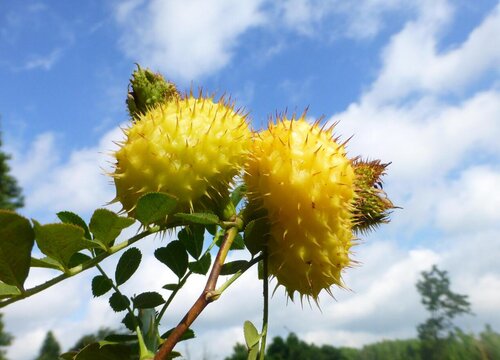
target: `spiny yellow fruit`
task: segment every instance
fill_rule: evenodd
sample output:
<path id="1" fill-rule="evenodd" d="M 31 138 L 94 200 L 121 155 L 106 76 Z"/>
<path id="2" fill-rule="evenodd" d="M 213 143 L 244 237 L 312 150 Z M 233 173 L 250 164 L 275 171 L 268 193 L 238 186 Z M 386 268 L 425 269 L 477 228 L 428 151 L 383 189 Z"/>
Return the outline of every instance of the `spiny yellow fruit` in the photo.
<path id="1" fill-rule="evenodd" d="M 113 176 L 116 187 L 116 200 L 120 201 L 130 216 L 134 216 L 134 209 L 139 198 L 145 193 L 158 191 L 168 193 L 178 198 L 177 212 L 198 210 L 220 199 L 227 189 L 233 178 L 242 168 L 247 157 L 251 139 L 251 134 L 245 116 L 222 100 L 215 102 L 210 98 L 188 96 L 183 99 L 177 99 L 158 105 L 139 115 L 131 126 L 124 130 L 126 138 L 121 147 L 115 154 L 117 162 Z"/>
<path id="2" fill-rule="evenodd" d="M 332 129 L 322 130 L 317 123 L 310 125 L 303 116 L 297 119 L 280 118 L 276 123 L 270 123 L 267 129 L 255 135 L 251 158 L 247 167 L 245 178 L 248 188 L 249 207 L 254 208 L 262 207 L 266 210 L 270 228 L 267 245 L 269 274 L 277 279 L 278 284 L 283 285 L 291 299 L 296 291 L 302 296 L 309 296 L 316 300 L 322 289 L 330 293 L 330 287 L 335 284 L 342 286 L 341 271 L 351 263 L 349 252 L 353 241 L 352 222 L 352 207 L 354 196 L 354 185 L 355 176 L 350 160 L 346 158 L 344 146 L 332 138 Z"/>

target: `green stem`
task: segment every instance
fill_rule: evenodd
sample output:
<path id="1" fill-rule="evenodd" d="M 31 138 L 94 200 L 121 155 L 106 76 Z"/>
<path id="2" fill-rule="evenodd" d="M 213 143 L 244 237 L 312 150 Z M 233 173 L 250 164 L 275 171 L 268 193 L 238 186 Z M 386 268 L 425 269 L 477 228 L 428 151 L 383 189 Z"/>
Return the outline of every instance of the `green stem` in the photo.
<path id="1" fill-rule="evenodd" d="M 229 279 L 212 293 L 218 296 L 219 296 L 233 283 L 250 268 L 261 260 L 263 259 L 263 255 L 259 255 L 251 260 L 249 262 L 244 268 L 239 270 Z"/>
<path id="2" fill-rule="evenodd" d="M 264 300 L 263 309 L 263 321 L 261 335 L 261 343 L 259 359 L 264 360 L 265 357 L 266 341 L 268 325 L 269 299 L 269 292 L 268 285 L 269 287 L 268 274 L 268 262 L 267 249 L 265 249 L 263 255 L 263 296 Z"/>
<path id="3" fill-rule="evenodd" d="M 53 286 L 64 280 L 80 273 L 95 266 L 108 257 L 122 250 L 149 235 L 164 230 L 164 229 L 157 228 L 155 229 L 149 229 L 129 239 L 109 248 L 109 250 L 98 255 L 92 259 L 84 263 L 70 269 L 65 273 L 58 276 L 32 288 L 26 290 L 21 294 L 19 295 L 0 302 L 0 308 L 4 307 L 8 305 L 29 297 Z"/>

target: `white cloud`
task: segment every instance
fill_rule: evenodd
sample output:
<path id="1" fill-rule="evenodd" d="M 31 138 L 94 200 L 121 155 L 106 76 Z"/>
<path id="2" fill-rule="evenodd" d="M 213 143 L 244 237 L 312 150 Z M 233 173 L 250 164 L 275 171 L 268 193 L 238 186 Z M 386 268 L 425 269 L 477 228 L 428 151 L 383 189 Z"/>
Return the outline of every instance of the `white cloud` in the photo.
<path id="1" fill-rule="evenodd" d="M 26 196 L 26 206 L 22 212 L 43 220 L 61 210 L 70 210 L 78 213 L 87 212 L 103 206 L 114 197 L 113 187 L 110 183 L 110 178 L 105 175 L 105 170 L 110 170 L 111 155 L 110 150 L 114 148 L 112 140 L 121 140 L 123 136 L 119 128 L 115 128 L 104 136 L 97 146 L 85 149 L 73 150 L 65 160 L 59 153 L 63 150 L 57 146 L 56 137 L 53 133 L 46 133 L 38 136 L 32 145 L 27 147 L 24 153 L 19 147 L 14 148 L 12 167 L 13 173 L 19 180 L 24 189 Z"/>
<path id="2" fill-rule="evenodd" d="M 242 2 L 237 2 L 229 0 L 217 1 L 194 0 L 182 1 L 174 0 L 166 1 L 152 0 L 142 7 L 139 1 L 128 2 L 119 6 L 116 11 L 117 20 L 125 28 L 121 43 L 123 49 L 129 57 L 147 66 L 159 69 L 169 77 L 187 81 L 215 72 L 229 63 L 238 44 L 238 38 L 251 28 L 262 24 L 264 20 L 264 15 L 260 9 L 263 0 L 253 0 Z"/>
<path id="3" fill-rule="evenodd" d="M 378 103 L 403 99 L 407 96 L 415 93 L 419 94 L 423 92 L 427 95 L 447 93 L 462 93 L 466 86 L 481 79 L 488 71 L 500 72 L 500 48 L 491 44 L 500 42 L 500 4 L 480 24 L 470 33 L 467 40 L 453 48 L 440 51 L 438 42 L 440 33 L 443 29 L 442 21 L 428 23 L 431 15 L 426 15 L 406 24 L 403 30 L 394 36 L 384 51 L 382 57 L 384 65 L 378 77 L 365 97 L 364 101 Z M 427 12 L 434 14 L 435 8 L 430 8 Z M 439 19 L 447 16 L 438 16 Z"/>
<path id="4" fill-rule="evenodd" d="M 51 69 L 60 58 L 62 54 L 62 49 L 57 48 L 45 55 L 31 55 L 29 58 L 19 70 L 30 70 L 41 69 L 47 71 Z"/>

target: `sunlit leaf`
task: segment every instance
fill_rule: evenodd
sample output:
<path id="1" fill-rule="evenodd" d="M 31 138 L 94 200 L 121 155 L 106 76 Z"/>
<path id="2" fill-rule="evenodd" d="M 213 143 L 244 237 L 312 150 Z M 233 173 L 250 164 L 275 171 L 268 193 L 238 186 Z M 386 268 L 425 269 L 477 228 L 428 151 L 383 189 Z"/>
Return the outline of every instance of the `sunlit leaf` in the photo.
<path id="1" fill-rule="evenodd" d="M 135 211 L 135 217 L 144 225 L 149 225 L 149 224 L 164 220 L 170 214 L 175 210 L 177 203 L 177 199 L 171 195 L 159 192 L 152 192 L 144 195 L 139 199 Z"/>
<path id="2" fill-rule="evenodd" d="M 120 234 L 122 230 L 132 225 L 135 220 L 128 217 L 122 217 L 111 211 L 106 209 L 97 209 L 92 216 L 89 226 L 90 230 L 94 235 L 95 239 L 107 246 L 112 246 L 115 240 Z"/>
<path id="3" fill-rule="evenodd" d="M 22 293 L 21 292 L 16 286 L 10 285 L 0 282 L 0 298 L 10 297 L 12 296 L 19 295 Z"/>
<path id="4" fill-rule="evenodd" d="M 175 214 L 175 217 L 186 221 L 192 223 L 205 225 L 218 224 L 219 220 L 218 216 L 212 213 L 177 213 L 179 214 Z"/>
<path id="5" fill-rule="evenodd" d="M 0 281 L 17 287 L 21 290 L 28 275 L 31 261 L 31 253 L 34 243 L 34 232 L 29 220 L 13 212 L 4 210 L 0 210 Z"/>
<path id="6" fill-rule="evenodd" d="M 64 223 L 66 223 L 76 225 L 81 227 L 85 231 L 85 235 L 84 237 L 89 240 L 91 240 L 91 235 L 88 227 L 84 220 L 78 215 L 72 212 L 68 211 L 62 211 L 57 213 L 58 218 Z"/>
<path id="7" fill-rule="evenodd" d="M 244 335 L 247 346 L 250 349 L 256 344 L 258 343 L 261 337 L 253 323 L 249 321 L 245 321 L 244 324 Z"/>
<path id="8" fill-rule="evenodd" d="M 34 222 L 34 227 L 37 244 L 41 252 L 57 261 L 66 268 L 69 268 L 69 263 L 72 256 L 80 250 L 91 248 L 96 246 L 96 244 L 84 238 L 84 231 L 81 227 L 71 224 L 66 224 L 62 223 L 42 225 L 35 221 Z"/>
<path id="9" fill-rule="evenodd" d="M 64 268 L 57 261 L 53 259 L 48 257 L 45 257 L 40 259 L 36 258 L 31 258 L 31 267 L 47 268 L 59 270 L 64 271 Z"/>

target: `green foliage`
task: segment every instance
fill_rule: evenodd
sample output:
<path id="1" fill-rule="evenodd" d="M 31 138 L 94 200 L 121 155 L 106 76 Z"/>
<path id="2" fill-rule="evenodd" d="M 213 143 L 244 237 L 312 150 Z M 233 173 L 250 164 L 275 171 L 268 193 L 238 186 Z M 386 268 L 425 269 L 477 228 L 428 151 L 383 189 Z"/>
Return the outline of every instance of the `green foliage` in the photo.
<path id="1" fill-rule="evenodd" d="M 446 349 L 447 343 L 446 338 L 454 335 L 454 330 L 453 319 L 460 315 L 467 314 L 471 314 L 470 304 L 467 295 L 463 295 L 452 292 L 450 288 L 450 281 L 446 271 L 439 270 L 437 266 L 433 265 L 432 269 L 428 272 L 422 272 L 422 278 L 418 281 L 416 286 L 422 298 L 422 303 L 429 312 L 430 316 L 426 321 L 417 327 L 419 338 L 422 342 L 421 347 L 422 358 L 427 359 L 441 359 Z"/>
<path id="2" fill-rule="evenodd" d="M 148 225 L 157 222 L 164 221 L 174 210 L 177 204 L 177 199 L 171 195 L 164 193 L 155 192 L 151 193 L 148 193 L 142 196 L 138 201 L 135 211 L 135 218 L 144 225 Z"/>
<path id="3" fill-rule="evenodd" d="M 113 283 L 111 279 L 104 275 L 98 275 L 93 278 L 91 286 L 92 288 L 92 293 L 94 297 L 102 296 L 110 290 L 112 289 Z"/>
<path id="4" fill-rule="evenodd" d="M 97 332 L 83 335 L 80 339 L 77 340 L 75 344 L 71 347 L 69 351 L 78 351 L 82 349 L 86 346 L 95 342 L 97 342 L 103 340 L 107 337 L 117 332 L 109 328 L 100 328 Z"/>
<path id="5" fill-rule="evenodd" d="M 198 261 L 190 262 L 188 263 L 188 267 L 190 271 L 197 274 L 206 275 L 209 269 L 210 269 L 211 261 L 211 255 L 210 253 L 206 253 L 205 255 L 201 257 Z"/>
<path id="6" fill-rule="evenodd" d="M 190 223 L 206 225 L 211 225 L 218 224 L 220 220 L 218 216 L 212 213 L 179 213 L 175 215 L 176 218 L 186 221 Z"/>
<path id="7" fill-rule="evenodd" d="M 190 225 L 185 227 L 179 231 L 178 236 L 179 241 L 183 244 L 188 252 L 193 258 L 198 259 L 202 253 L 204 241 L 204 236 L 205 228 L 201 225 Z"/>
<path id="8" fill-rule="evenodd" d="M 180 278 L 185 274 L 188 268 L 188 255 L 185 246 L 179 241 L 172 241 L 165 247 L 160 248 L 156 249 L 154 255 L 158 260 L 166 265 Z"/>
<path id="9" fill-rule="evenodd" d="M 59 356 L 61 352 L 61 348 L 60 345 L 52 332 L 53 331 L 49 331 L 46 336 L 44 341 L 40 349 L 38 357 L 34 360 L 58 360 Z"/>
<path id="10" fill-rule="evenodd" d="M 428 358 L 421 355 L 420 349 L 422 342 L 418 339 L 396 340 L 388 340 L 366 345 L 359 349 L 326 345 L 319 346 L 302 341 L 295 334 L 291 333 L 285 339 L 276 336 L 268 346 L 265 359 L 270 360 L 427 360 Z M 440 355 L 440 360 L 493 360 L 500 359 L 500 334 L 493 331 L 490 326 L 486 326 L 484 331 L 477 336 L 464 333 L 459 330 L 454 334 L 443 340 L 443 349 Z M 233 353 L 224 360 L 247 360 L 249 352 L 247 346 L 237 343 L 233 348 Z"/>
<path id="11" fill-rule="evenodd" d="M 85 232 L 81 227 L 71 224 L 57 223 L 53 224 L 41 225 L 38 222 L 34 221 L 34 227 L 37 245 L 42 253 L 55 260 L 60 264 L 63 270 L 68 269 L 71 257 L 77 252 L 83 249 L 94 248 L 96 245 L 92 242 L 84 238 Z"/>
<path id="12" fill-rule="evenodd" d="M 10 175 L 10 168 L 7 162 L 10 158 L 10 156 L 2 151 L 1 146 L 2 146 L 1 131 L 0 133 L 0 209 L 15 210 L 20 208 L 24 206 L 24 200 L 21 189 L 18 185 L 16 179 Z"/>
<path id="13" fill-rule="evenodd" d="M 134 308 L 143 309 L 153 308 L 165 303 L 165 301 L 161 295 L 162 294 L 160 294 L 156 292 L 145 292 L 140 294 L 133 298 L 133 302 Z"/>
<path id="14" fill-rule="evenodd" d="M 124 284 L 135 272 L 138 268 L 142 259 L 142 255 L 139 249 L 135 248 L 130 248 L 123 253 L 118 262 L 115 273 L 115 281 L 117 286 Z"/>
<path id="15" fill-rule="evenodd" d="M 122 217 L 107 209 L 96 209 L 93 214 L 89 224 L 90 231 L 94 234 L 94 239 L 102 244 L 106 247 L 112 246 L 115 240 L 120 234 L 122 230 L 130 226 L 134 223 L 134 219 L 126 217 Z"/>
<path id="16" fill-rule="evenodd" d="M 5 352 L 2 348 L 10 345 L 12 341 L 13 338 L 9 333 L 5 332 L 4 327 L 3 319 L 3 314 L 0 314 L 0 360 L 6 360 L 5 353 Z"/>
<path id="17" fill-rule="evenodd" d="M 23 289 L 24 282 L 28 276 L 31 259 L 31 253 L 34 243 L 34 232 L 28 220 L 10 211 L 0 210 L 0 279 L 3 283 L 17 287 L 19 289 Z"/>

